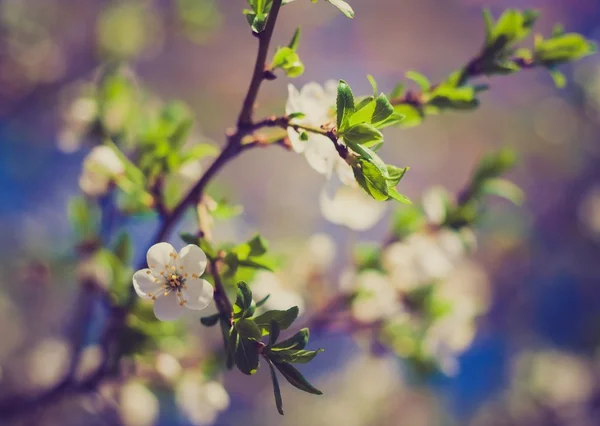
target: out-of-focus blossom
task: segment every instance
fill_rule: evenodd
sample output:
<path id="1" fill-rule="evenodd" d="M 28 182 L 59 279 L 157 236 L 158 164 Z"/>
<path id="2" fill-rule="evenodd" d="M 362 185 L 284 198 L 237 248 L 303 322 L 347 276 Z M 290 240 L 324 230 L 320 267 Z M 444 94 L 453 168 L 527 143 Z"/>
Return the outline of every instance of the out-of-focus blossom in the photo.
<path id="1" fill-rule="evenodd" d="M 265 271 L 259 271 L 252 280 L 251 287 L 255 301 L 259 301 L 269 295 L 268 299 L 262 307 L 266 310 L 285 310 L 297 305 L 300 315 L 304 312 L 305 306 L 304 300 L 300 294 L 290 288 L 285 288 L 277 275 L 271 272 Z"/>
<path id="2" fill-rule="evenodd" d="M 353 298 L 351 307 L 353 316 L 359 321 L 369 323 L 388 318 L 398 313 L 401 309 L 401 303 L 397 289 L 394 287 L 387 276 L 375 270 L 366 270 L 351 278 L 353 290 L 357 295 Z"/>
<path id="3" fill-rule="evenodd" d="M 155 361 L 155 368 L 157 372 L 167 380 L 172 380 L 176 379 L 180 375 L 182 371 L 182 367 L 178 360 L 174 356 L 167 353 L 162 352 L 157 355 Z"/>
<path id="4" fill-rule="evenodd" d="M 159 413 L 159 402 L 156 396 L 144 385 L 136 381 L 130 381 L 122 387 L 120 395 L 119 413 L 121 419 L 126 426 L 149 426 L 154 425 Z"/>
<path id="5" fill-rule="evenodd" d="M 333 263 L 336 253 L 336 245 L 332 238 L 328 234 L 318 233 L 310 237 L 307 243 L 307 250 L 310 258 L 308 260 L 310 264 L 320 268 L 320 269 L 324 269 Z"/>
<path id="6" fill-rule="evenodd" d="M 306 403 L 303 399 L 289 398 L 284 400 L 286 415 L 269 424 L 298 425 L 298 418 L 302 419 L 302 424 L 309 424 L 313 426 L 337 425 L 356 426 L 383 424 L 389 424 L 384 420 L 389 418 L 391 412 L 398 403 L 397 399 L 398 393 L 402 388 L 402 374 L 397 361 L 392 357 L 374 357 L 364 354 L 352 358 L 339 369 L 333 369 L 327 374 L 321 377 L 316 385 L 325 392 L 323 398 L 317 398 L 312 401 L 310 409 L 306 410 Z M 270 404 L 272 404 L 272 393 L 268 395 Z M 409 423 L 413 425 L 430 423 Z"/>
<path id="7" fill-rule="evenodd" d="M 86 194 L 93 197 L 100 196 L 106 193 L 110 188 L 111 183 L 120 175 L 124 173 L 125 169 L 123 163 L 116 153 L 109 147 L 105 145 L 94 147 L 84 160 L 83 165 L 83 169 L 79 179 L 79 185 L 82 191 Z"/>
<path id="8" fill-rule="evenodd" d="M 369 229 L 381 220 L 386 210 L 386 203 L 375 200 L 364 192 L 358 185 L 353 177 L 351 167 L 347 164 L 343 162 L 344 166 L 339 167 L 345 177 L 333 176 L 325 185 L 320 194 L 320 206 L 321 212 L 324 218 L 333 223 L 346 226 L 351 229 L 361 231 Z M 350 174 L 348 177 L 348 170 Z"/>
<path id="9" fill-rule="evenodd" d="M 75 377 L 80 381 L 84 380 L 95 372 L 101 365 L 104 359 L 104 353 L 100 345 L 90 345 L 83 348 L 80 358 L 75 371 Z"/>
<path id="10" fill-rule="evenodd" d="M 46 338 L 37 344 L 27 358 L 28 379 L 33 386 L 45 388 L 51 386 L 59 381 L 67 372 L 69 365 L 69 346 L 65 340 L 54 338 Z"/>
<path id="11" fill-rule="evenodd" d="M 224 411 L 230 404 L 230 399 L 228 393 L 220 382 L 214 381 L 206 381 L 202 375 L 198 374 L 186 374 L 179 382 L 176 388 L 175 397 L 177 405 L 181 411 L 191 423 L 197 426 L 201 426 L 213 424 L 217 418 L 220 412 Z"/>
<path id="12" fill-rule="evenodd" d="M 535 396 L 556 407 L 572 404 L 581 404 L 589 397 L 594 389 L 594 378 L 592 365 L 576 356 L 551 350 L 535 353 L 527 352 L 518 357 L 513 366 L 513 385 L 523 391 L 527 391 Z"/>
<path id="13" fill-rule="evenodd" d="M 448 206 L 449 195 L 446 188 L 439 186 L 434 186 L 425 192 L 422 198 L 422 205 L 424 213 L 429 223 L 439 225 L 445 220 Z"/>
<path id="14" fill-rule="evenodd" d="M 408 290 L 429 283 L 433 280 L 438 280 L 447 277 L 459 261 L 463 259 L 466 253 L 466 247 L 460 235 L 450 230 L 444 229 L 434 233 L 415 233 L 403 240 L 387 247 L 382 256 L 382 263 L 395 285 L 402 289 Z"/>
<path id="15" fill-rule="evenodd" d="M 206 309 L 213 297 L 213 288 L 211 284 L 200 277 L 205 271 L 207 260 L 205 253 L 196 245 L 187 245 L 178 254 L 170 244 L 162 242 L 154 245 L 147 251 L 147 261 L 149 268 L 143 269 L 136 272 L 133 277 L 133 283 L 135 291 L 141 298 L 154 300 L 154 312 L 157 318 L 164 321 L 176 320 L 183 314 L 184 308 L 199 310 Z"/>
<path id="16" fill-rule="evenodd" d="M 81 146 L 84 138 L 98 114 L 98 105 L 96 100 L 89 96 L 81 96 L 74 100 L 68 107 L 64 114 L 65 126 L 59 133 L 58 138 L 58 146 L 60 150 L 66 153 L 72 153 L 78 150 Z"/>

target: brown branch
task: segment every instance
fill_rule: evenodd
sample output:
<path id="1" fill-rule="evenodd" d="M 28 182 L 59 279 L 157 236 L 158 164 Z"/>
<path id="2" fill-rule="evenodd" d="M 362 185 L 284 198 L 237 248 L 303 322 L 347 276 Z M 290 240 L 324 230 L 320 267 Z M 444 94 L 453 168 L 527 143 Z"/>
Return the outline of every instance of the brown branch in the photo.
<path id="1" fill-rule="evenodd" d="M 268 74 L 265 73 L 267 54 L 280 8 L 283 0 L 274 0 L 263 31 L 257 34 L 259 41 L 258 51 L 255 64 L 253 75 L 237 121 L 238 128 L 242 128 L 251 126 L 254 106 L 262 82 Z"/>

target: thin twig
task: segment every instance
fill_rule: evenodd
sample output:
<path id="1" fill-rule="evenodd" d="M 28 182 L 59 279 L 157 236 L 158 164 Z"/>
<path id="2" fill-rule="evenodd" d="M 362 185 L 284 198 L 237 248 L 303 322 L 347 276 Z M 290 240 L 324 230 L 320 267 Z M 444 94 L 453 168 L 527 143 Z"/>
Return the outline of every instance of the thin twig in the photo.
<path id="1" fill-rule="evenodd" d="M 270 43 L 280 8 L 283 0 L 274 0 L 263 31 L 257 34 L 259 41 L 258 51 L 255 64 L 253 75 L 237 121 L 238 128 L 243 128 L 251 125 L 254 106 L 262 82 L 265 78 L 266 61 Z"/>

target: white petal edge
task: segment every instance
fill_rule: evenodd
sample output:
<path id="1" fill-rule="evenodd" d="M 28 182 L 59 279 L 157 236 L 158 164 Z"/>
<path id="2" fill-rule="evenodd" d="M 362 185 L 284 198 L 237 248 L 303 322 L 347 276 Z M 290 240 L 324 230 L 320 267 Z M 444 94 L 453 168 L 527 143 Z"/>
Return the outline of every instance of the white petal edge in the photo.
<path id="1" fill-rule="evenodd" d="M 190 244 L 182 248 L 179 253 L 177 261 L 177 264 L 185 273 L 202 275 L 206 269 L 207 261 L 206 255 L 200 247 Z"/>
<path id="2" fill-rule="evenodd" d="M 180 304 L 175 291 L 174 293 L 173 291 L 164 296 L 159 297 L 154 303 L 154 311 L 155 315 L 159 320 L 164 321 L 173 321 L 178 319 L 183 313 L 183 308 Z"/>
<path id="3" fill-rule="evenodd" d="M 331 141 L 327 137 L 320 135 L 310 135 L 309 141 L 307 141 L 307 145 L 305 153 L 306 158 L 310 166 L 319 173 L 330 177 L 333 171 L 338 154 Z"/>
<path id="4" fill-rule="evenodd" d="M 155 282 L 155 278 L 152 274 L 150 269 L 141 269 L 136 272 L 133 276 L 133 284 L 135 291 L 137 295 L 145 299 L 150 299 L 149 293 L 154 293 L 161 288 L 161 284 Z"/>
<path id="5" fill-rule="evenodd" d="M 154 271 L 163 271 L 174 265 L 174 257 L 177 253 L 171 244 L 165 242 L 161 242 L 154 245 L 150 247 L 147 253 L 147 262 L 150 269 Z"/>
<path id="6" fill-rule="evenodd" d="M 193 279 L 187 281 L 188 288 L 182 292 L 186 300 L 185 306 L 190 309 L 197 310 L 202 310 L 208 307 L 213 299 L 214 290 L 211 284 L 207 281 L 203 279 Z"/>

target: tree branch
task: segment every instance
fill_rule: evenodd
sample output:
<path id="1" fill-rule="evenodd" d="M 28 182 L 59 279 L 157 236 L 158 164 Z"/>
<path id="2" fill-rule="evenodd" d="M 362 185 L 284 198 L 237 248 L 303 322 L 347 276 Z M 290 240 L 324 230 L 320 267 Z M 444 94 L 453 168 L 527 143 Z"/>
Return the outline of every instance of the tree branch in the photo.
<path id="1" fill-rule="evenodd" d="M 257 34 L 259 41 L 258 51 L 255 64 L 253 75 L 237 121 L 238 129 L 251 126 L 254 106 L 262 82 L 265 78 L 265 69 L 267 56 L 270 43 L 280 8 L 283 0 L 274 0 L 263 31 Z"/>

